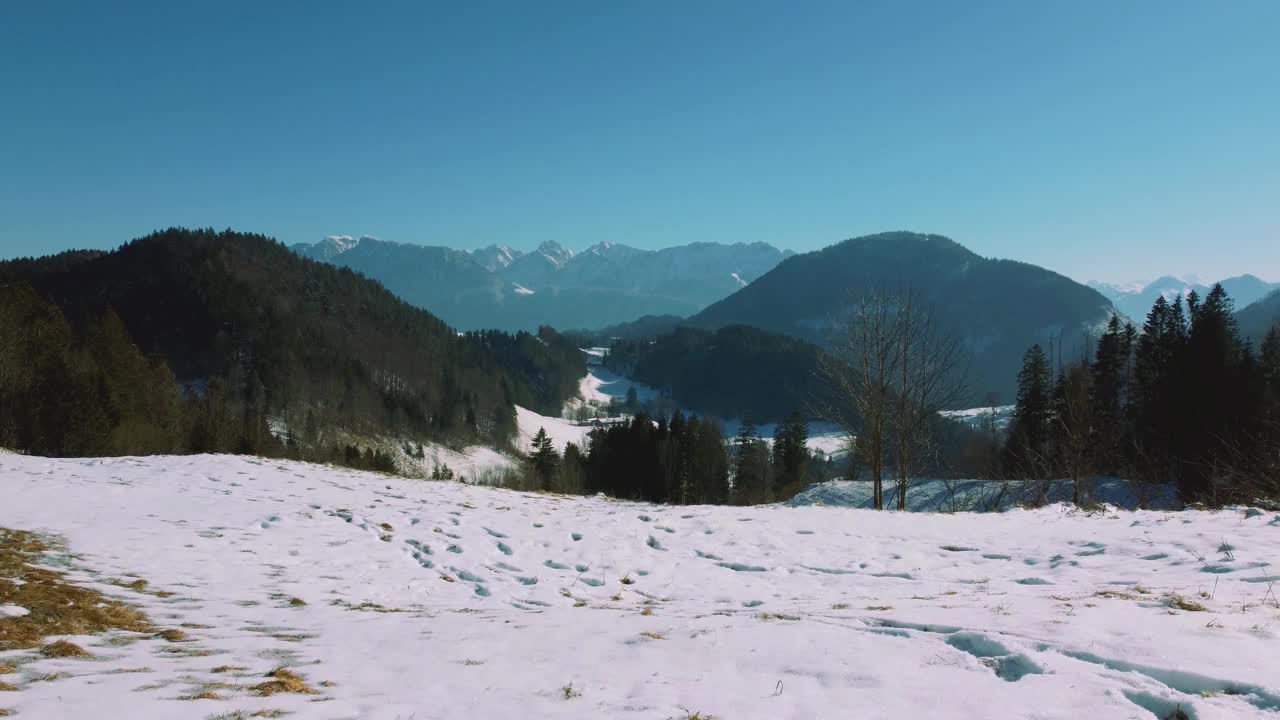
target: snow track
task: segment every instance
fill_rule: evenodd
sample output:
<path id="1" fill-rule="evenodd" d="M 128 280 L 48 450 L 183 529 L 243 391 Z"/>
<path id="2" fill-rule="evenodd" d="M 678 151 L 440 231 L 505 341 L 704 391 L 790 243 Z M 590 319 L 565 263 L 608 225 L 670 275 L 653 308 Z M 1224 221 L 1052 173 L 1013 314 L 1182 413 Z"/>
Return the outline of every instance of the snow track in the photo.
<path id="1" fill-rule="evenodd" d="M 398 479 L 306 464 L 224 456 L 60 461 L 0 454 L 0 526 L 54 534 L 66 540 L 71 578 L 140 605 L 158 626 L 182 627 L 190 638 L 180 643 L 116 637 L 73 638 L 95 653 L 94 660 L 42 659 L 27 651 L 0 653 L 0 663 L 19 666 L 0 678 L 19 689 L 0 693 L 0 706 L 32 718 L 204 718 L 237 711 L 281 710 L 300 718 L 685 717 L 686 711 L 724 718 L 1165 718 L 1178 710 L 1196 719 L 1280 717 L 1280 608 L 1272 582 L 1280 556 L 1280 518 L 1236 511 L 1084 514 L 1060 507 L 995 515 L 895 514 L 836 508 L 665 507 Z M 258 697 L 247 689 L 280 664 L 300 672 L 319 694 Z M 136 573 L 164 597 L 106 583 Z M 216 680 L 220 699 L 182 700 Z"/>

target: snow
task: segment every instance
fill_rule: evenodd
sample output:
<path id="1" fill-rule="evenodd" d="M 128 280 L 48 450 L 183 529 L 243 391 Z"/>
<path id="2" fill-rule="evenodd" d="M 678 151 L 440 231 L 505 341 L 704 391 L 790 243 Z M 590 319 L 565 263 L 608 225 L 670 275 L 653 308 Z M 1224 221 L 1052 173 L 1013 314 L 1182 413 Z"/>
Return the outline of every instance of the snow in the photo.
<path id="1" fill-rule="evenodd" d="M 746 287 L 748 283 L 744 280 L 741 277 L 737 272 L 730 273 L 733 280 L 741 287 Z"/>
<path id="2" fill-rule="evenodd" d="M 470 482 L 488 482 L 506 470 L 516 468 L 521 462 L 512 456 L 484 446 L 469 446 L 461 450 L 455 450 L 442 446 L 427 444 L 423 446 L 424 457 L 421 461 L 423 476 L 428 476 L 436 466 L 447 466 L 458 477 Z"/>
<path id="3" fill-rule="evenodd" d="M 957 410 L 940 411 L 940 415 L 966 425 L 974 430 L 984 431 L 992 420 L 996 429 L 1002 430 L 1007 428 L 1012 418 L 1016 405 L 1004 405 L 1000 406 L 988 406 Z"/>
<path id="4" fill-rule="evenodd" d="M 558 452 L 562 453 L 567 442 L 572 442 L 585 449 L 587 436 L 594 428 L 589 425 L 577 425 L 567 419 L 545 416 L 516 405 L 518 436 L 517 447 L 525 453 L 529 450 L 533 438 L 540 429 L 544 429 Z"/>
<path id="5" fill-rule="evenodd" d="M 26 650 L 0 653 L 0 662 L 21 666 L 3 678 L 19 690 L 0 694 L 0 706 L 30 718 L 121 717 L 162 720 L 279 709 L 297 718 L 683 718 L 695 712 L 733 720 L 792 718 L 1165 718 L 1178 709 L 1199 720 L 1275 717 L 1280 707 L 1274 561 L 1280 554 L 1280 518 L 1254 511 L 1082 513 L 1063 506 L 994 514 L 907 514 L 824 507 L 666 507 L 402 479 L 294 462 L 223 456 L 59 460 L 0 454 L 0 526 L 56 534 L 67 548 L 46 563 L 70 568 L 69 578 L 140 605 L 160 627 L 185 627 L 190 642 L 76 636 L 96 659 L 44 659 Z M 282 663 L 300 673 L 319 694 L 256 697 L 244 689 Z M 162 598 L 105 583 L 132 573 L 174 596 Z M 180 700 L 204 681 L 229 681 L 219 700 Z M 1171 607 L 1172 595 L 1205 605 L 1203 613 Z M 245 670 L 211 673 L 228 664 Z"/>
<path id="6" fill-rule="evenodd" d="M 0 618 L 22 617 L 31 613 L 27 608 L 21 606 L 9 604 L 0 605 Z"/>
<path id="7" fill-rule="evenodd" d="M 512 281 L 513 288 L 513 292 L 520 295 L 532 295 L 536 292 L 519 284 Z"/>

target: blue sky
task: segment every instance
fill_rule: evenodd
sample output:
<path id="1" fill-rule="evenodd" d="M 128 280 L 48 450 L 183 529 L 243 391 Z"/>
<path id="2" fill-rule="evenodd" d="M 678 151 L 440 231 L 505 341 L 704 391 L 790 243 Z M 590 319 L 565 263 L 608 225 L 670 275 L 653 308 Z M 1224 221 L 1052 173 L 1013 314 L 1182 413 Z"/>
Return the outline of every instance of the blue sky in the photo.
<path id="1" fill-rule="evenodd" d="M 46 253 L 72 247 L 108 247 L 169 224 L 262 231 L 290 244 L 342 233 L 469 248 L 497 242 L 527 249 L 549 239 L 580 249 L 603 239 L 651 248 L 697 241 L 763 241 L 805 252 L 856 235 L 897 228 L 946 234 L 982 254 L 1033 261 L 1078 279 L 1131 280 L 1192 271 L 1207 279 L 1247 272 L 1280 281 L 1280 3 L 1270 0 L 1175 2 L 772 2 L 248 3 L 13 3 L 0 23 L 0 257 Z"/>

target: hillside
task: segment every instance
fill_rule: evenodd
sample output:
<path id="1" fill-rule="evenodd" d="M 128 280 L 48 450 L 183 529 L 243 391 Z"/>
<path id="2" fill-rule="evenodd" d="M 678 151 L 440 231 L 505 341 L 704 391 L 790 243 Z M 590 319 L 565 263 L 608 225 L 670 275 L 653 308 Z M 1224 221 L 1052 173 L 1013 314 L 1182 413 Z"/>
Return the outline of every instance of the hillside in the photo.
<path id="1" fill-rule="evenodd" d="M 1242 337 L 1248 338 L 1259 344 L 1270 329 L 1280 323 L 1280 290 L 1276 290 L 1266 297 L 1246 307 L 1237 311 L 1235 316 L 1241 332 Z"/>
<path id="2" fill-rule="evenodd" d="M 560 328 L 594 329 L 650 315 L 688 315 L 733 292 L 772 268 L 788 254 L 763 243 L 730 245 L 701 243 L 650 251 L 613 243 L 600 243 L 578 254 L 550 241 L 527 253 L 497 245 L 469 252 L 447 248 L 388 242 L 372 238 L 332 237 L 315 244 L 298 244 L 292 248 L 300 255 L 350 268 L 377 280 L 410 303 L 433 312 L 459 329 L 534 329 L 544 324 Z"/>
<path id="3" fill-rule="evenodd" d="M 91 627 L 56 632 L 93 657 L 47 658 L 40 637 L 0 648 L 6 671 L 0 706 L 20 718 L 136 718 L 144 720 L 257 717 L 394 719 L 519 717 L 769 720 L 788 718 L 944 719 L 1196 718 L 1203 720 L 1274 718 L 1280 695 L 1275 668 L 1273 562 L 1280 554 L 1280 522 L 1259 511 L 1085 512 L 1066 506 L 985 514 L 886 513 L 830 507 L 679 507 L 506 491 L 454 483 L 413 481 L 294 462 L 216 456 L 66 460 L 0 455 L 0 528 L 39 533 L 49 547 L 4 564 L 10 582 L 0 582 L 0 622 L 38 630 L 41 618 L 74 618 L 81 609 L 46 602 L 50 578 L 82 587 L 140 612 L 153 625 L 93 633 Z"/>
<path id="4" fill-rule="evenodd" d="M 170 229 L 128 243 L 115 251 L 0 263 L 0 325 L 10 342 L 0 349 L 6 364 L 17 358 L 28 370 L 0 378 L 0 430 L 13 446 L 53 455 L 192 451 L 283 452 L 276 439 L 286 435 L 304 450 L 331 442 L 333 428 L 440 442 L 502 444 L 515 433 L 514 404 L 556 413 L 586 371 L 580 353 L 548 330 L 538 337 L 495 334 L 461 337 L 441 319 L 405 303 L 377 283 L 352 272 L 304 259 L 267 237 L 226 231 Z"/>
<path id="5" fill-rule="evenodd" d="M 688 324 L 708 328 L 747 324 L 822 344 L 828 340 L 833 318 L 861 292 L 876 287 L 909 287 L 931 304 L 941 325 L 962 340 L 972 357 L 971 389 L 977 398 L 992 390 L 1010 399 L 1021 356 L 1031 343 L 1047 343 L 1061 337 L 1067 354 L 1091 331 L 1103 324 L 1113 309 L 1110 302 L 1098 292 L 1051 271 L 1027 263 L 983 258 L 944 236 L 891 232 L 851 239 L 815 252 L 793 256 L 748 286 L 690 318 Z"/>
<path id="6" fill-rule="evenodd" d="M 729 326 L 713 331 L 684 327 L 656 337 L 615 343 L 603 360 L 606 368 L 660 390 L 671 397 L 679 406 L 723 418 L 748 419 L 755 423 L 780 422 L 796 411 L 808 418 L 814 416 L 814 407 L 827 391 L 818 376 L 820 350 L 814 345 L 791 337 L 746 326 Z"/>

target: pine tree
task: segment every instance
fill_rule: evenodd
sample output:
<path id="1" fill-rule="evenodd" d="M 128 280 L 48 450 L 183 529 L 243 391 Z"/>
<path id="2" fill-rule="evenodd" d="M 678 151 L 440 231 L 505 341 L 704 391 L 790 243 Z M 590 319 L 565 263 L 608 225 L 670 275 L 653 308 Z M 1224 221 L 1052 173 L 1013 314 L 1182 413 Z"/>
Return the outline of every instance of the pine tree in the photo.
<path id="1" fill-rule="evenodd" d="M 1163 297 L 1158 297 L 1147 317 L 1136 345 L 1131 408 L 1130 412 L 1134 429 L 1132 452 L 1138 477 L 1149 483 L 1177 481 L 1181 467 L 1177 457 L 1180 440 L 1185 434 L 1184 411 L 1178 400 L 1184 373 L 1183 367 L 1187 337 L 1186 317 L 1183 311 L 1182 297 L 1178 296 L 1172 304 Z"/>
<path id="2" fill-rule="evenodd" d="M 546 433 L 545 428 L 540 427 L 531 442 L 530 462 L 537 484 L 538 489 L 550 489 L 559 464 L 559 456 L 550 437 Z"/>
<path id="3" fill-rule="evenodd" d="M 740 427 L 735 443 L 735 455 L 733 489 L 736 503 L 745 505 L 769 502 L 771 498 L 771 491 L 769 479 L 768 449 L 764 442 L 759 438 L 755 424 L 748 419 Z"/>
<path id="4" fill-rule="evenodd" d="M 1242 344 L 1233 314 L 1233 304 L 1221 285 L 1215 285 L 1206 296 L 1202 304 L 1194 300 L 1194 293 L 1187 299 L 1192 311 L 1186 347 L 1185 385 L 1179 403 L 1183 409 L 1188 431 L 1180 449 L 1183 460 L 1179 489 L 1184 500 L 1215 503 L 1220 500 L 1215 483 L 1215 468 L 1222 460 L 1224 444 L 1247 430 L 1246 409 L 1250 402 L 1245 394 L 1247 385 Z"/>
<path id="5" fill-rule="evenodd" d="M 1130 387 L 1133 359 L 1133 342 L 1136 332 L 1132 325 L 1121 322 L 1118 316 L 1113 315 L 1098 342 L 1094 361 L 1090 367 L 1091 381 L 1090 405 L 1094 431 L 1096 467 L 1103 472 L 1120 475 L 1126 467 L 1128 450 L 1132 445 L 1130 406 Z"/>
<path id="6" fill-rule="evenodd" d="M 1052 457 L 1050 443 L 1051 424 L 1053 419 L 1052 384 L 1048 360 L 1041 346 L 1036 343 L 1024 354 L 1022 369 L 1019 373 L 1016 405 L 1011 421 L 1005 455 L 1005 474 L 1025 478 L 1045 478 L 1050 474 Z"/>
<path id="7" fill-rule="evenodd" d="M 774 432 L 773 457 L 773 494 L 776 499 L 799 491 L 805 485 L 810 457 L 806 444 L 808 437 L 808 425 L 799 413 L 793 412 L 785 422 L 778 424 Z"/>
<path id="8" fill-rule="evenodd" d="M 1262 344 L 1259 357 L 1259 369 L 1263 383 L 1263 421 L 1266 425 L 1280 427 L 1280 322 L 1269 330 Z"/>

